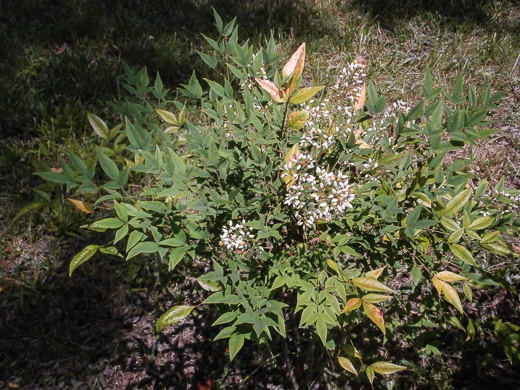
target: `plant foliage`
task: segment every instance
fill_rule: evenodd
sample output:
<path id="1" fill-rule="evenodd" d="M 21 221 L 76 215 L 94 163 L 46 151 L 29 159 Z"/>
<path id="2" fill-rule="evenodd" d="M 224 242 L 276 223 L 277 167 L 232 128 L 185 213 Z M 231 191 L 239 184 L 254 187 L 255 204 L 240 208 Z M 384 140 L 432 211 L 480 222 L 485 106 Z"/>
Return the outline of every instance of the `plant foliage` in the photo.
<path id="1" fill-rule="evenodd" d="M 70 163 L 62 162 L 60 172 L 39 172 L 42 179 L 65 185 L 73 203 L 79 210 L 99 216 L 106 206 L 114 212 L 84 227 L 92 230 L 113 233 L 113 240 L 105 246 L 89 245 L 72 260 L 70 272 L 100 251 L 126 257 L 149 256 L 167 262 L 170 271 L 194 277 L 208 296 L 203 302 L 174 306 L 157 320 L 158 331 L 187 317 L 195 307 L 213 307 L 220 313 L 213 325 L 221 328 L 214 340 L 226 339 L 232 360 L 246 343 L 270 343 L 306 328 L 343 369 L 354 375 L 364 371 L 371 383 L 376 374 L 391 374 L 406 368 L 374 355 L 361 358 L 361 344 L 351 337 L 352 330 L 361 323 L 373 330 L 373 337 L 384 343 L 391 338 L 400 338 L 413 345 L 418 331 L 453 324 L 468 333 L 474 323 L 464 315 L 464 306 L 475 289 L 487 288 L 491 282 L 509 288 L 506 282 L 489 271 L 492 255 L 517 257 L 507 244 L 507 234 L 514 234 L 519 221 L 506 195 L 517 196 L 500 184 L 492 191 L 484 180 L 476 185 L 467 169 L 472 160 L 456 160 L 454 152 L 491 135 L 489 114 L 502 95 L 486 91 L 480 95 L 465 90 L 461 80 L 451 92 L 436 87 L 430 73 L 426 74 L 422 101 L 388 103 L 366 79 L 367 64 L 362 59 L 344 65 L 329 88 L 304 82 L 306 47 L 304 42 L 281 67 L 273 38 L 260 50 L 239 41 L 234 21 L 225 25 L 216 14 L 219 39 L 204 37 L 212 49 L 199 55 L 215 72 L 215 80 L 199 80 L 195 73 L 178 91 L 179 100 L 169 101 L 158 74 L 153 83 L 144 69 L 137 73 L 126 67 L 126 86 L 141 102 L 128 102 L 117 107 L 125 120 L 111 129 L 95 114 L 87 117 L 100 141 L 86 161 L 71 153 Z M 77 198 L 95 198 L 93 205 Z"/>

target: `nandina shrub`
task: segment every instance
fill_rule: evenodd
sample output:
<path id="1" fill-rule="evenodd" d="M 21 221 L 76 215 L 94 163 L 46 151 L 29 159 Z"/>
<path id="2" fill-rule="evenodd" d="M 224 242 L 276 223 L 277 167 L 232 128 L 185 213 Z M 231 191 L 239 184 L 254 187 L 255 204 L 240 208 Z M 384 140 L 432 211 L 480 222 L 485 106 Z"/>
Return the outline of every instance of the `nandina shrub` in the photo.
<path id="1" fill-rule="evenodd" d="M 85 227 L 96 231 L 114 231 L 114 239 L 107 246 L 88 245 L 70 263 L 70 273 L 99 251 L 131 258 L 138 256 L 157 257 L 168 263 L 169 270 L 195 278 L 208 297 L 201 303 L 180 302 L 157 319 L 157 331 L 186 318 L 196 308 L 213 307 L 219 313 L 213 325 L 221 329 L 214 341 L 226 339 L 232 360 L 246 343 L 267 343 L 273 349 L 286 345 L 279 338 L 316 344 L 329 359 L 320 361 L 319 368 L 334 371 L 342 368 L 357 376 L 363 370 L 371 383 L 377 374 L 391 374 L 407 367 L 388 361 L 381 348 L 365 356 L 361 337 L 356 333 L 360 324 L 378 331 L 369 337 L 383 344 L 395 337 L 416 348 L 439 354 L 436 344 L 418 336 L 425 328 L 455 326 L 473 338 L 476 322 L 464 315 L 464 305 L 472 301 L 472 290 L 499 284 L 491 271 L 495 255 L 515 257 L 505 240 L 519 226 L 513 199 L 518 193 L 503 190 L 503 180 L 491 191 L 485 179 L 478 184 L 467 170 L 472 159 L 455 160 L 452 152 L 475 144 L 495 131 L 489 128 L 488 115 L 502 95 L 465 90 L 460 80 L 450 92 L 436 87 L 428 71 L 420 102 L 397 101 L 390 104 L 366 80 L 367 64 L 361 58 L 338 68 L 336 80 L 329 86 L 301 87 L 307 47 L 303 43 L 280 70 L 274 39 L 257 51 L 247 43 L 239 44 L 235 23 L 224 24 L 216 14 L 219 40 L 205 37 L 213 51 L 200 56 L 216 72 L 215 80 L 200 81 L 195 75 L 179 90 L 180 101 L 167 101 L 159 75 L 152 87 L 145 70 L 136 74 L 127 67 L 127 89 L 141 98 L 153 94 L 158 101 L 155 112 L 149 102 L 119 105 L 125 123 L 110 130 L 100 118 L 89 114 L 90 123 L 103 141 L 88 164 L 72 153 L 70 164 L 63 162 L 61 172 L 38 173 L 45 179 L 64 184 L 78 196 L 97 197 L 95 206 L 78 199 L 69 199 L 81 210 L 92 213 L 96 207 L 112 207 L 114 214 Z M 95 176 L 96 159 L 104 177 Z"/>

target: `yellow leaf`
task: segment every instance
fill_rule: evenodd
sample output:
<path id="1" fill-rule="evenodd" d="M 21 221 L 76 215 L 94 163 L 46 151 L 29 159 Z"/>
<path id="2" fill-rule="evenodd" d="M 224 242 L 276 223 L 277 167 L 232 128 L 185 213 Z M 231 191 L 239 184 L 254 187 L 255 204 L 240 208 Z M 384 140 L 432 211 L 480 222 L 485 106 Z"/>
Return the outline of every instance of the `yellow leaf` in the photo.
<path id="1" fill-rule="evenodd" d="M 342 273 L 341 272 L 341 271 L 338 264 L 334 261 L 331 259 L 327 259 L 327 265 L 332 269 L 338 274 Z"/>
<path id="2" fill-rule="evenodd" d="M 86 202 L 80 201 L 81 200 L 76 200 L 71 198 L 67 198 L 67 200 L 74 204 L 79 210 L 85 213 L 92 213 L 95 211 L 94 210 L 93 206 Z"/>
<path id="3" fill-rule="evenodd" d="M 370 383 L 372 384 L 374 379 L 374 370 L 369 366 L 368 366 L 365 372 Z"/>
<path id="4" fill-rule="evenodd" d="M 268 80 L 264 80 L 256 78 L 255 77 L 256 82 L 260 85 L 261 88 L 268 92 L 273 100 L 280 103 L 287 101 L 286 96 L 283 90 L 278 87 L 272 82 Z"/>
<path id="5" fill-rule="evenodd" d="M 292 160 L 299 155 L 299 144 L 297 143 L 296 142 L 287 153 L 284 158 L 284 161 L 288 164 L 294 161 L 292 161 Z"/>
<path id="6" fill-rule="evenodd" d="M 365 103 L 366 97 L 366 86 L 364 82 L 363 84 L 359 96 L 354 107 L 354 111 L 356 111 L 362 109 L 363 109 Z"/>
<path id="7" fill-rule="evenodd" d="M 352 345 L 345 345 L 342 347 L 343 351 L 353 357 L 360 359 L 362 359 L 362 357 L 359 352 L 355 347 L 355 346 L 351 344 Z"/>
<path id="8" fill-rule="evenodd" d="M 358 277 L 360 278 L 353 279 L 352 282 L 354 285 L 364 290 L 368 291 L 381 292 L 385 292 L 394 293 L 394 291 L 385 285 L 373 278 L 363 277 Z"/>
<path id="9" fill-rule="evenodd" d="M 439 296 L 441 295 L 442 291 L 442 283 L 444 283 L 437 278 L 433 276 L 432 281 L 437 291 Z"/>
<path id="10" fill-rule="evenodd" d="M 396 372 L 401 371 L 406 369 L 406 367 L 401 366 L 387 362 L 383 361 L 379 361 L 374 363 L 369 366 L 370 367 L 376 372 L 380 374 L 391 374 Z"/>
<path id="11" fill-rule="evenodd" d="M 352 363 L 349 359 L 344 357 L 338 356 L 338 361 L 341 366 L 346 370 L 352 373 L 357 376 L 358 374 L 355 368 Z"/>
<path id="12" fill-rule="evenodd" d="M 290 114 L 289 114 L 287 122 L 287 126 L 295 129 L 300 130 L 305 124 L 309 117 L 309 113 L 305 111 L 297 111 Z"/>
<path id="13" fill-rule="evenodd" d="M 291 167 L 294 162 L 294 158 L 298 156 L 299 154 L 299 143 L 295 143 L 287 153 L 284 158 L 285 163 L 286 162 L 287 166 Z M 293 175 L 296 173 L 294 170 L 290 169 L 289 170 L 285 170 L 283 173 L 284 175 L 283 179 L 286 184 L 288 190 L 294 183 L 295 179 Z"/>
<path id="14" fill-rule="evenodd" d="M 370 271 L 365 274 L 367 276 L 365 277 L 370 277 L 376 279 L 380 276 L 386 267 L 387 266 L 383 267 L 382 267 L 375 270 Z"/>
<path id="15" fill-rule="evenodd" d="M 381 312 L 376 306 L 372 304 L 367 302 L 363 302 L 363 307 L 366 314 L 379 328 L 383 333 L 384 334 L 386 334 L 386 330 L 384 324 L 384 320 Z"/>
<path id="16" fill-rule="evenodd" d="M 168 123 L 172 124 L 176 126 L 179 126 L 179 124 L 176 116 L 172 113 L 164 110 L 158 109 L 156 109 L 156 112 L 160 115 L 162 119 Z"/>
<path id="17" fill-rule="evenodd" d="M 468 280 L 467 278 L 459 275 L 455 273 L 448 271 L 443 271 L 436 274 L 435 277 L 443 281 L 448 282 L 460 281 L 464 280 Z"/>
<path id="18" fill-rule="evenodd" d="M 363 302 L 374 303 L 379 303 L 392 298 L 394 297 L 388 295 L 376 294 L 371 293 L 366 295 L 361 298 Z"/>
<path id="19" fill-rule="evenodd" d="M 307 88 L 303 88 L 299 90 L 293 95 L 291 97 L 289 101 L 293 104 L 301 104 L 309 100 L 320 91 L 325 87 L 323 86 L 313 86 L 315 87 Z"/>
<path id="20" fill-rule="evenodd" d="M 456 291 L 452 286 L 445 282 L 440 281 L 442 284 L 442 290 L 447 301 L 451 304 L 462 314 L 463 314 L 463 310 L 461 302 L 459 297 Z"/>
<path id="21" fill-rule="evenodd" d="M 358 309 L 361 305 L 361 299 L 357 298 L 352 298 L 348 300 L 342 312 L 343 313 L 349 312 Z"/>
<path id="22" fill-rule="evenodd" d="M 306 44 L 303 42 L 300 46 L 293 54 L 282 70 L 282 77 L 288 77 L 292 74 L 291 81 L 290 79 L 289 85 L 286 91 L 288 96 L 291 96 L 295 89 L 299 78 L 302 74 L 305 62 Z"/>

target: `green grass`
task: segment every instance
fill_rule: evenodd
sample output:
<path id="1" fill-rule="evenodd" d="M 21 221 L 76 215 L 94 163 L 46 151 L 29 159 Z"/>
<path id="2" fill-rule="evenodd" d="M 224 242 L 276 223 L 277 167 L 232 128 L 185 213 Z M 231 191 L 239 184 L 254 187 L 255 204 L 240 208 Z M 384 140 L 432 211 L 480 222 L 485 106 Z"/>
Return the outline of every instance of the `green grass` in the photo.
<path id="1" fill-rule="evenodd" d="M 206 48 L 200 33 L 215 37 L 211 4 L 227 22 L 236 15 L 241 35 L 254 43 L 262 42 L 272 34 L 278 42 L 280 52 L 288 54 L 303 41 L 307 42 L 309 77 L 325 83 L 331 80 L 336 69 L 359 55 L 369 59 L 368 76 L 390 100 L 405 96 L 411 103 L 418 98 L 426 69 L 430 68 L 440 86 L 453 85 L 458 76 L 478 89 L 490 88 L 507 92 L 499 110 L 493 114 L 500 131 L 491 142 L 468 151 L 477 157 L 474 168 L 480 176 L 495 181 L 504 174 L 510 187 L 520 188 L 520 62 L 520 9 L 518 1 L 423 1 L 419 0 L 371 1 L 308 0 L 297 2 L 285 0 L 247 1 L 158 0 L 134 1 L 71 0 L 66 1 L 24 0 L 0 1 L 0 145 L 0 290 L 0 307 L 11 316 L 0 321 L 0 349 L 7 354 L 0 361 L 0 386 L 10 382 L 34 385 L 45 378 L 42 361 L 70 361 L 70 374 L 60 376 L 51 370 L 52 379 L 72 387 L 71 377 L 91 384 L 106 364 L 122 364 L 126 353 L 137 354 L 136 349 L 118 347 L 117 343 L 129 335 L 106 318 L 124 321 L 129 315 L 119 313 L 126 304 L 142 315 L 137 306 L 149 300 L 163 304 L 168 297 L 155 275 L 153 267 L 134 272 L 137 279 L 154 279 L 145 285 L 150 298 L 137 299 L 135 295 L 121 293 L 120 278 L 106 276 L 93 266 L 87 267 L 77 283 L 66 275 L 66 264 L 85 239 L 76 228 L 83 217 L 64 202 L 66 194 L 44 186 L 38 188 L 57 199 L 52 206 L 13 222 L 14 215 L 26 204 L 42 196 L 33 190 L 44 184 L 32 172 L 59 166 L 58 160 L 71 150 L 79 154 L 95 137 L 86 120 L 86 112 L 93 112 L 110 122 L 113 114 L 107 103 L 127 98 L 118 83 L 123 71 L 123 60 L 136 69 L 146 66 L 151 76 L 159 72 L 166 87 L 172 89 L 187 81 L 194 68 L 202 76 L 210 74 L 195 52 Z M 514 378 L 499 345 L 475 341 L 460 346 L 461 354 L 436 363 L 430 356 L 423 356 L 423 367 L 400 384 L 412 388 L 461 388 L 472 385 L 471 379 L 478 378 L 483 389 L 492 387 L 497 378 Z M 95 326 L 108 327 L 100 336 L 100 343 L 108 347 L 96 352 L 85 350 L 75 358 L 75 346 L 85 342 L 62 327 L 51 329 L 62 318 L 56 306 L 63 305 L 70 313 L 71 326 L 81 327 L 75 303 L 90 305 L 93 299 L 102 303 L 87 312 L 98 319 L 90 324 L 88 316 L 79 316 L 89 334 L 95 333 Z M 133 289 L 140 285 L 121 268 L 110 262 L 104 269 L 124 278 Z M 516 302 L 509 295 L 496 309 L 514 316 Z M 212 365 L 228 382 L 227 370 L 240 373 L 240 369 L 227 367 L 225 362 Z M 153 350 L 147 350 L 148 365 L 162 372 Z M 272 376 L 274 368 L 267 363 L 258 373 Z M 111 288 L 107 291 L 97 290 L 96 277 Z M 51 312 L 40 331 L 36 329 L 41 317 L 47 315 Z M 89 288 L 95 293 L 90 298 L 82 291 Z M 56 52 L 65 42 L 68 48 L 60 54 Z M 66 342 L 60 343 L 59 332 L 64 332 Z M 493 297 L 481 296 L 482 302 L 490 302 Z M 491 358 L 485 354 L 487 348 L 493 352 Z M 251 380 L 266 381 L 258 375 Z M 158 308 L 149 304 L 149 313 Z M 51 344 L 41 341 L 50 336 Z"/>

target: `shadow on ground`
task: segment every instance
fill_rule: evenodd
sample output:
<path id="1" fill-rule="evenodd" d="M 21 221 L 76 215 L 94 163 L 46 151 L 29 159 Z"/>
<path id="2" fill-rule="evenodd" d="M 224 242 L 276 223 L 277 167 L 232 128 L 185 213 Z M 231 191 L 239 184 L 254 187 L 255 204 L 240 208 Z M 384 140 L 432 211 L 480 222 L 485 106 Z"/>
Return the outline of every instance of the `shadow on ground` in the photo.
<path id="1" fill-rule="evenodd" d="M 216 37 L 212 7 L 219 11 L 225 23 L 237 17 L 242 38 L 259 39 L 260 33 L 267 37 L 271 32 L 299 37 L 310 32 L 316 37 L 333 33 L 328 27 L 328 21 L 320 17 L 311 1 L 269 0 L 265 1 L 225 0 L 204 1 L 200 0 L 149 0 L 129 1 L 77 0 L 71 1 L 29 0 L 25 1 L 5 0 L 0 3 L 0 83 L 4 91 L 0 100 L 0 134 L 21 137 L 33 131 L 36 123 L 43 117 L 54 117 L 59 109 L 79 103 L 87 109 L 91 107 L 102 108 L 106 102 L 118 96 L 117 77 L 123 73 L 122 66 L 123 60 L 136 68 L 147 66 L 152 76 L 157 70 L 169 88 L 187 81 L 193 70 L 204 70 L 197 53 L 203 34 Z"/>
<path id="2" fill-rule="evenodd" d="M 520 20 L 518 20 L 512 25 L 508 25 L 504 23 L 505 19 L 495 20 L 490 18 L 488 10 L 496 6 L 496 2 L 492 0 L 362 0 L 364 1 L 353 0 L 352 4 L 360 10 L 369 14 L 382 25 L 382 27 L 392 32 L 399 21 L 411 19 L 417 15 L 422 14 L 426 11 L 439 15 L 447 23 L 451 24 L 456 28 L 466 23 L 471 24 L 475 24 L 490 32 L 509 28 L 520 33 Z M 520 6 L 520 1 L 516 0 L 507 0 L 501 2 L 510 4 L 514 6 Z"/>

